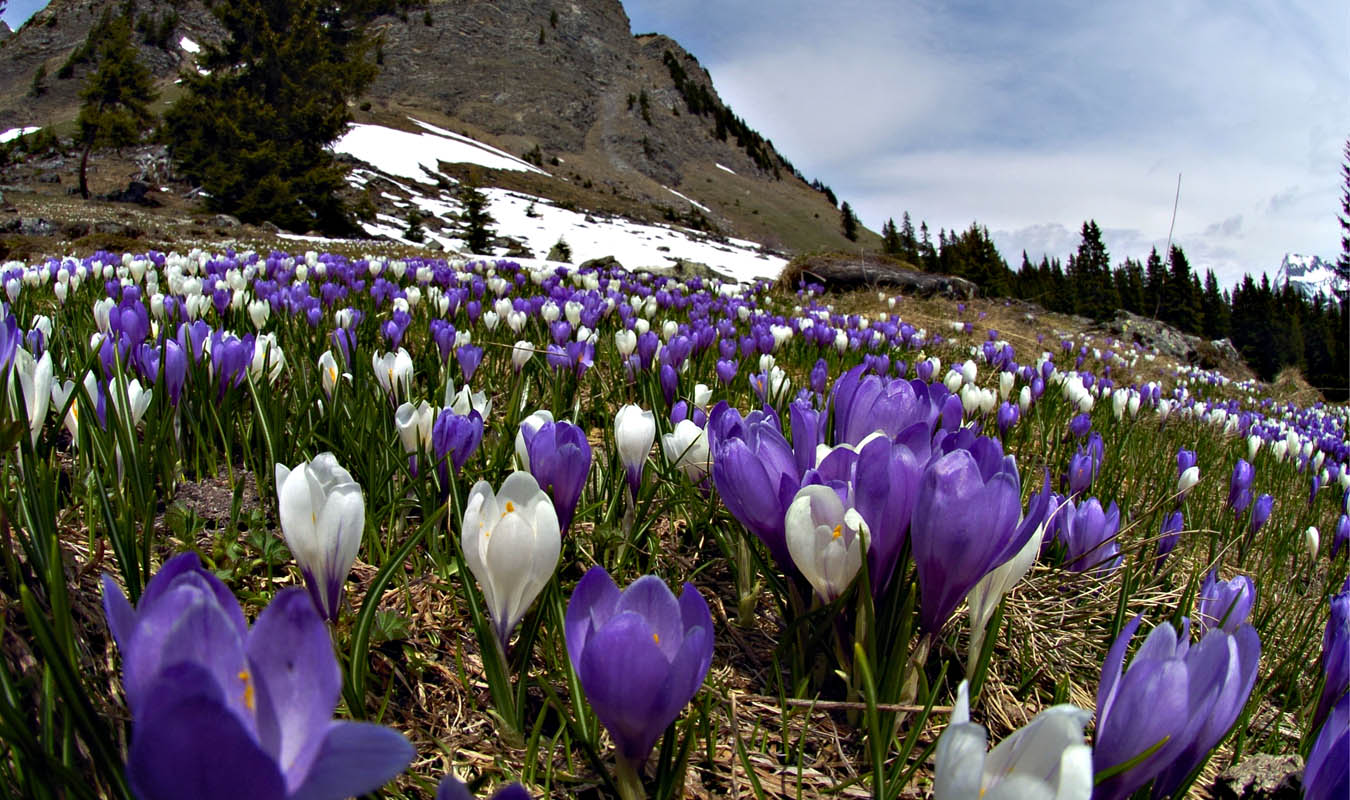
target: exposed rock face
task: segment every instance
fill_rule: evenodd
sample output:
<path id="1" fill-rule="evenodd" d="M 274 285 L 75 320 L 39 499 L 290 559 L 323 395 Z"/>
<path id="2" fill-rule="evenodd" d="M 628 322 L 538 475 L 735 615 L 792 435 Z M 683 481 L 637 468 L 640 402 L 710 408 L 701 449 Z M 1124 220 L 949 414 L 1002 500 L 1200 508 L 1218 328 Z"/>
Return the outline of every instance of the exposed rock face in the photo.
<path id="1" fill-rule="evenodd" d="M 717 97 L 710 74 L 676 42 L 661 34 L 633 34 L 621 0 L 427 0 L 425 8 L 373 19 L 369 26 L 382 42 L 371 55 L 379 66 L 378 77 L 364 96 L 350 104 L 357 121 L 410 127 L 409 115 L 442 126 L 536 162 L 552 176 L 529 185 L 496 184 L 570 202 L 577 206 L 754 240 L 771 249 L 805 251 L 849 246 L 839 231 L 838 210 L 800 178 L 767 139 L 748 129 Z M 103 12 L 121 8 L 120 0 L 54 0 L 0 46 L 0 129 L 73 121 L 80 102 L 77 94 L 92 65 L 76 65 L 67 78 L 57 76 Z M 141 60 L 150 67 L 162 90 L 170 89 L 177 75 L 194 67 L 196 58 L 179 44 L 184 36 L 201 45 L 220 41 L 224 34 L 204 0 L 138 0 L 135 13 L 157 19 L 177 14 L 177 23 L 163 48 L 138 42 Z M 45 68 L 44 93 L 30 98 L 30 85 L 40 68 Z"/>
<path id="2" fill-rule="evenodd" d="M 1231 342 L 1226 339 L 1208 341 L 1200 337 L 1184 333 L 1160 321 L 1140 316 L 1124 310 L 1118 310 L 1114 319 L 1098 326 L 1098 329 L 1115 337 L 1156 349 L 1159 353 L 1173 358 L 1179 361 L 1209 369 L 1219 368 L 1231 375 L 1251 375 L 1243 359 Z"/>

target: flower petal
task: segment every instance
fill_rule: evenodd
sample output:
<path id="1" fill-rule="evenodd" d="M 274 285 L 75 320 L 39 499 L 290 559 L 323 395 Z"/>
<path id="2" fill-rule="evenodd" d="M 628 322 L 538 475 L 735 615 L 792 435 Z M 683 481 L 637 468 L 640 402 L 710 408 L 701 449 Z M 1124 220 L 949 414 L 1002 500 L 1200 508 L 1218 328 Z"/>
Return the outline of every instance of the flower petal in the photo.
<path id="1" fill-rule="evenodd" d="M 302 589 L 292 586 L 281 591 L 258 617 L 248 638 L 247 649 L 255 691 L 259 736 L 262 746 L 271 753 L 286 776 L 288 790 L 294 790 L 307 773 L 341 693 L 341 676 L 326 626 Z"/>
<path id="2" fill-rule="evenodd" d="M 569 659 L 575 670 L 580 671 L 582 655 L 587 643 L 597 627 L 607 621 L 613 614 L 620 597 L 620 592 L 612 579 L 604 568 L 598 565 L 591 568 L 575 586 L 567 607 L 564 630 Z"/>
<path id="3" fill-rule="evenodd" d="M 402 772 L 415 756 L 414 748 L 400 732 L 385 726 L 359 722 L 335 721 L 329 725 L 305 781 L 286 800 L 337 800 L 366 794 L 379 788 Z"/>

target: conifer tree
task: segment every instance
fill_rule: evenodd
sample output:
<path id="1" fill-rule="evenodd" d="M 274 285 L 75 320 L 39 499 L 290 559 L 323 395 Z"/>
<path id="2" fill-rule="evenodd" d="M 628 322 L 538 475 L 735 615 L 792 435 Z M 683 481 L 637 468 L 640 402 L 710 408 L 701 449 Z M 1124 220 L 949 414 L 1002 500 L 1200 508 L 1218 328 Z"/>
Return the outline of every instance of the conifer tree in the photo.
<path id="1" fill-rule="evenodd" d="M 1342 303 L 1350 302 L 1350 139 L 1347 139 L 1344 151 L 1346 159 L 1342 166 L 1343 183 L 1342 212 L 1339 216 L 1339 221 L 1341 228 L 1342 250 L 1335 266 L 1336 275 L 1341 285 L 1341 289 L 1338 293 Z"/>
<path id="2" fill-rule="evenodd" d="M 888 255 L 901 255 L 901 240 L 893 218 L 889 218 L 882 228 L 883 250 Z"/>
<path id="3" fill-rule="evenodd" d="M 906 210 L 903 214 L 902 221 L 899 233 L 901 250 L 900 257 L 913 264 L 917 264 L 919 260 L 919 245 L 909 212 Z"/>
<path id="4" fill-rule="evenodd" d="M 841 206 L 841 228 L 844 236 L 850 241 L 856 241 L 858 237 L 858 220 L 849 203 L 845 200 Z"/>
<path id="5" fill-rule="evenodd" d="M 364 16 L 381 10 L 376 3 L 334 3 L 321 0 L 238 0 L 213 6 L 228 38 L 219 46 L 204 46 L 199 62 L 207 74 L 185 74 L 186 95 L 165 115 L 165 133 L 177 170 L 204 188 L 210 209 L 230 213 L 248 222 L 270 221 L 291 231 L 316 229 L 329 234 L 349 233 L 355 229 L 350 213 L 336 193 L 343 188 L 345 170 L 326 147 L 343 133 L 350 118 L 346 100 L 359 95 L 375 76 L 376 67 L 365 58 L 373 41 L 364 32 Z"/>
<path id="6" fill-rule="evenodd" d="M 1146 263 L 1144 291 L 1145 303 L 1145 313 L 1155 319 L 1159 317 L 1163 301 L 1167 276 L 1167 270 L 1162 258 L 1155 246 L 1151 251 Z"/>
<path id="7" fill-rule="evenodd" d="M 137 50 L 133 44 L 131 18 L 127 15 L 122 15 L 97 26 L 90 32 L 97 39 L 86 44 L 93 53 L 96 65 L 79 94 L 83 102 L 77 120 L 79 139 L 83 145 L 79 174 L 79 190 L 83 198 L 89 199 L 87 171 L 90 154 L 95 147 L 104 146 L 118 148 L 135 143 L 155 120 L 149 106 L 157 96 L 149 69 L 139 62 Z"/>
<path id="8" fill-rule="evenodd" d="M 464 237 L 466 247 L 470 252 L 478 254 L 488 254 L 490 245 L 495 236 L 492 224 L 495 220 L 488 212 L 488 198 L 476 185 L 473 180 L 462 182 L 458 198 L 463 207 L 458 217 Z"/>

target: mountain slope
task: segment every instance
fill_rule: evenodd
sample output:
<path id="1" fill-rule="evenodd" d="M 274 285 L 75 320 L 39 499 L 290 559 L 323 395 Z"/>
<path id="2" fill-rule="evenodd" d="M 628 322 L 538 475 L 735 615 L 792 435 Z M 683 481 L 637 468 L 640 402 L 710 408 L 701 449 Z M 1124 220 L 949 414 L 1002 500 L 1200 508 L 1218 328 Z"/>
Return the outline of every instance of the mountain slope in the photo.
<path id="1" fill-rule="evenodd" d="M 411 116 L 536 162 L 547 176 L 448 166 L 445 174 L 535 195 L 580 209 L 619 214 L 641 221 L 678 223 L 717 235 L 751 239 L 773 249 L 788 252 L 859 247 L 841 236 L 838 209 L 797 175 L 788 161 L 720 101 L 707 71 L 673 40 L 656 34 L 633 35 L 621 3 L 616 0 L 502 0 L 493 3 L 436 0 L 407 15 L 378 17 L 371 24 L 383 40 L 375 55 L 381 74 L 352 110 L 356 120 L 416 132 Z M 78 89 L 89 67 L 79 63 L 62 70 L 102 12 L 122 5 L 108 0 L 56 0 L 0 45 L 0 131 L 27 125 L 54 125 L 66 136 L 78 108 Z M 140 50 L 161 85 L 164 105 L 176 98 L 175 75 L 193 66 L 192 54 L 179 45 L 181 38 L 208 43 L 222 35 L 207 7 L 198 1 L 139 0 L 135 10 L 157 26 L 172 18 L 172 34 Z M 47 72 L 39 95 L 33 95 L 34 79 L 41 67 Z M 874 249 L 879 242 L 874 233 L 862 231 L 861 244 Z"/>
<path id="2" fill-rule="evenodd" d="M 1275 284 L 1280 285 L 1287 281 L 1306 296 L 1312 298 L 1320 294 L 1326 297 L 1333 297 L 1337 289 L 1350 288 L 1341 286 L 1335 273 L 1333 264 L 1322 260 L 1319 256 L 1307 256 L 1287 252 L 1274 276 Z"/>

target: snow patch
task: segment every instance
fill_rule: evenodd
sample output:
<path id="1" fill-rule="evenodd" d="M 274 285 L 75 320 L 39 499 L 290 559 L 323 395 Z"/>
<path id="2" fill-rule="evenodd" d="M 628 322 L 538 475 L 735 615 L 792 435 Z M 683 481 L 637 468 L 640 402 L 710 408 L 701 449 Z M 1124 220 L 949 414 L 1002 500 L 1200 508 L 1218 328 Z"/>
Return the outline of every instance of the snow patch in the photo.
<path id="1" fill-rule="evenodd" d="M 0 133 L 0 144 L 7 143 L 18 138 L 41 130 L 41 127 L 22 127 L 18 128 L 13 128 Z"/>
<path id="2" fill-rule="evenodd" d="M 180 37 L 180 39 L 178 44 L 182 50 L 195 55 L 201 52 L 201 46 L 186 36 Z"/>
<path id="3" fill-rule="evenodd" d="M 675 190 L 664 186 L 662 188 L 687 202 L 691 205 L 703 211 L 711 213 L 711 209 L 697 202 Z"/>
<path id="4" fill-rule="evenodd" d="M 716 167 L 728 173 L 735 175 L 735 171 L 719 163 L 715 163 Z"/>
<path id="5" fill-rule="evenodd" d="M 437 177 L 446 178 L 437 172 L 439 162 L 476 164 L 490 169 L 526 171 L 547 175 L 544 171 L 501 150 L 429 124 L 413 119 L 414 123 L 427 130 L 422 133 L 414 133 L 371 124 L 354 124 L 332 146 L 334 152 L 349 155 L 373 165 L 378 171 L 428 184 L 437 183 Z"/>

